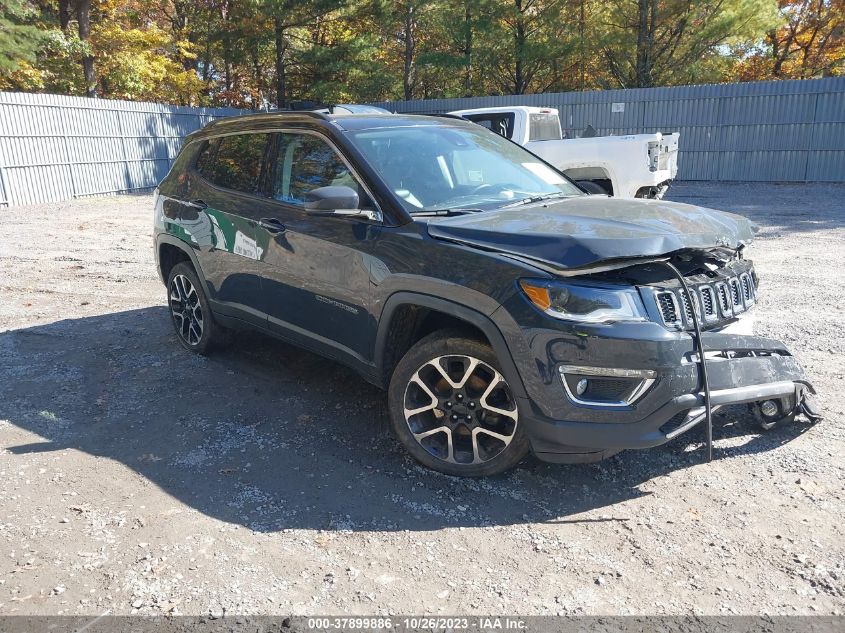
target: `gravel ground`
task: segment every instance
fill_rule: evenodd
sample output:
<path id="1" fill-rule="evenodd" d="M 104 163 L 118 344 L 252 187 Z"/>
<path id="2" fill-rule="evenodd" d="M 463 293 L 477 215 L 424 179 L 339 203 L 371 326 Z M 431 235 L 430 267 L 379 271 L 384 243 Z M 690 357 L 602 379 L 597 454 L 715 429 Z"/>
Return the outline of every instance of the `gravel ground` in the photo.
<path id="1" fill-rule="evenodd" d="M 426 471 L 410 460 L 387 433 L 384 395 L 344 367 L 258 335 L 239 335 L 230 349 L 205 359 L 182 351 L 172 334 L 151 253 L 151 197 L 110 197 L 0 211 L 0 556 L 0 614 L 259 614 L 469 613 L 574 614 L 839 614 L 845 610 L 845 557 L 843 481 L 845 364 L 843 274 L 845 258 L 845 186 L 682 184 L 673 187 L 670 197 L 746 214 L 763 227 L 751 250 L 762 278 L 757 333 L 786 340 L 815 382 L 827 420 L 815 426 L 798 423 L 761 436 L 743 408 L 724 409 L 715 416 L 716 460 L 703 464 L 700 428 L 656 450 L 624 452 L 601 464 L 564 466 L 528 461 L 507 475 L 483 480 L 458 480 Z"/>

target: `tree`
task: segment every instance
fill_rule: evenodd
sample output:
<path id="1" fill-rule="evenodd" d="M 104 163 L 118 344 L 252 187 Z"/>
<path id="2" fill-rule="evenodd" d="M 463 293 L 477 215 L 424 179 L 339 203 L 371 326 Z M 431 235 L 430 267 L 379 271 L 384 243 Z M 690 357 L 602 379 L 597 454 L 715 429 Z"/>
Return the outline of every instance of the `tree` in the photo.
<path id="1" fill-rule="evenodd" d="M 46 40 L 46 33 L 35 26 L 29 23 L 33 18 L 33 10 L 25 0 L 4 0 L 0 7 L 0 72 L 8 72 L 19 68 L 22 63 L 33 64 L 36 59 L 36 54 Z"/>
<path id="2" fill-rule="evenodd" d="M 0 88 L 164 101 L 173 103 L 261 108 L 272 102 L 284 108 L 294 100 L 320 100 L 333 103 L 670 85 L 693 82 L 828 76 L 845 72 L 845 0 L 95 0 L 0 0 Z"/>
<path id="3" fill-rule="evenodd" d="M 303 28 L 315 22 L 322 17 L 344 5 L 344 0 L 262 0 L 262 7 L 264 14 L 270 17 L 273 23 L 274 43 L 274 57 L 276 92 L 276 103 L 279 108 L 287 106 L 289 99 L 288 94 L 287 75 L 288 59 L 290 52 L 290 30 L 298 28 Z"/>
<path id="4" fill-rule="evenodd" d="M 506 94 L 521 94 L 544 91 L 559 78 L 559 59 L 569 59 L 576 46 L 576 31 L 572 26 L 569 15 L 563 13 L 564 0 L 502 0 L 482 4 L 482 9 L 492 27 L 478 37 L 483 65 L 489 68 L 494 90 Z"/>
<path id="5" fill-rule="evenodd" d="M 729 45 L 742 40 L 757 40 L 778 23 L 776 0 L 607 0 L 599 20 L 602 53 L 613 82 L 620 87 L 646 87 L 695 81 L 718 80 L 717 71 L 718 62 Z"/>
<path id="6" fill-rule="evenodd" d="M 733 52 L 738 59 L 737 74 L 742 80 L 755 80 L 769 77 L 788 79 L 798 79 L 845 74 L 845 0 L 800 0 L 796 2 L 781 0 L 778 8 L 783 22 L 778 28 L 771 29 L 761 43 L 734 47 Z"/>

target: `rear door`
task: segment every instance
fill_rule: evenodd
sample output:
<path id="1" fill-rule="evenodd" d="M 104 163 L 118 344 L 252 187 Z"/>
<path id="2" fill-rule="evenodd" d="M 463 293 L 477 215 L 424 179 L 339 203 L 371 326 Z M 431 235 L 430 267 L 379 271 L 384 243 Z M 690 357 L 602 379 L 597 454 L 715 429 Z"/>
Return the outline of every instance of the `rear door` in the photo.
<path id="1" fill-rule="evenodd" d="M 264 233 L 258 240 L 267 247 L 263 276 L 268 324 L 271 330 L 319 348 L 321 352 L 335 356 L 344 355 L 367 361 L 372 347 L 373 322 L 370 316 L 370 296 L 369 255 L 381 231 L 381 224 L 361 219 L 310 213 L 304 207 L 305 194 L 319 187 L 345 185 L 358 191 L 362 208 L 375 208 L 369 194 L 333 145 L 322 135 L 304 131 L 277 132 L 268 178 L 268 193 L 273 201 L 260 228 Z"/>
<path id="2" fill-rule="evenodd" d="M 210 139 L 200 151 L 192 178 L 188 204 L 194 207 L 196 215 L 193 226 L 187 229 L 200 247 L 199 260 L 207 285 L 208 295 L 217 311 L 264 325 L 266 321 L 261 294 L 261 260 L 267 249 L 267 236 L 258 230 L 258 224 L 267 201 L 264 195 L 264 167 L 269 155 L 272 133 L 241 133 Z"/>

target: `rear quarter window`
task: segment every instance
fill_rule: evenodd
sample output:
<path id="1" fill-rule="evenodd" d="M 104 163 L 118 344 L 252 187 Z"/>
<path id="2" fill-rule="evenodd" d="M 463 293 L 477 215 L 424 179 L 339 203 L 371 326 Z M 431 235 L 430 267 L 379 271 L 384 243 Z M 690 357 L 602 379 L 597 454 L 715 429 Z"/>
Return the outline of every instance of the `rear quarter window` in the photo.
<path id="1" fill-rule="evenodd" d="M 207 180 L 216 186 L 256 195 L 261 193 L 261 176 L 264 159 L 268 146 L 269 134 L 256 133 L 226 136 L 209 141 L 199 154 L 196 165 L 197 171 Z"/>

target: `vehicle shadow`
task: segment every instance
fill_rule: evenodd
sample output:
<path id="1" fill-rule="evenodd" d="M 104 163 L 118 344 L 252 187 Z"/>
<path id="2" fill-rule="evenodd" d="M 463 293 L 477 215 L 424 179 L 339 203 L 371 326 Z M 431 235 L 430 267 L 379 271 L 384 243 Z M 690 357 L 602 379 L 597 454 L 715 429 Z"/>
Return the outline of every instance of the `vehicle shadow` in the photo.
<path id="1" fill-rule="evenodd" d="M 0 418 L 44 439 L 3 447 L 14 456 L 71 449 L 121 462 L 183 503 L 207 515 L 257 531 L 273 531 L 289 528 L 367 530 L 431 530 L 446 526 L 508 525 L 526 522 L 579 521 L 578 514 L 601 508 L 618 520 L 628 519 L 616 504 L 647 494 L 639 486 L 656 476 L 692 466 L 701 460 L 699 430 L 651 451 L 628 451 L 599 464 L 569 466 L 540 463 L 532 459 L 506 475 L 480 480 L 451 478 L 426 470 L 410 460 L 388 432 L 384 394 L 341 365 L 259 335 L 239 334 L 229 348 L 209 357 L 194 356 L 177 345 L 165 307 L 154 307 L 60 322 L 0 333 Z M 714 435 L 721 442 L 741 437 L 749 441 L 717 453 L 716 458 L 772 450 L 805 430 L 799 424 L 758 437 L 742 409 L 718 417 Z"/>

